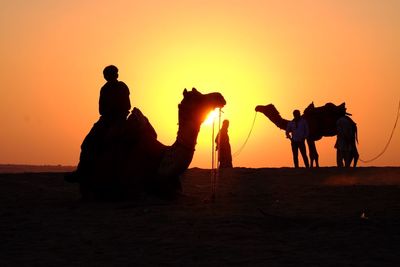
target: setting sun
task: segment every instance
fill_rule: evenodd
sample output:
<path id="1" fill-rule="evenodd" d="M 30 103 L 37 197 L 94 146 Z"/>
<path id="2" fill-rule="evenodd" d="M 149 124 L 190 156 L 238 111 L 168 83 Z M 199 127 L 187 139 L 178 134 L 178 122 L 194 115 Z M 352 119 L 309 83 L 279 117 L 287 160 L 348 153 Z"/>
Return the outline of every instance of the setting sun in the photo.
<path id="1" fill-rule="evenodd" d="M 219 115 L 219 109 L 214 109 L 216 110 L 211 111 L 208 115 L 206 119 L 203 123 L 203 125 L 211 125 L 218 119 Z M 218 121 L 217 122 L 218 124 Z"/>

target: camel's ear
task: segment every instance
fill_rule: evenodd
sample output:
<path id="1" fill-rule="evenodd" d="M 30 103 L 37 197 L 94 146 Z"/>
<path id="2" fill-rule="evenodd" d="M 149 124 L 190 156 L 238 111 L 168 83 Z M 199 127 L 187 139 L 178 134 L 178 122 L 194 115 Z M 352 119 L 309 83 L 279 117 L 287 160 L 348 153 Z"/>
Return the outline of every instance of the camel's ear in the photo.
<path id="1" fill-rule="evenodd" d="M 185 88 L 183 92 L 183 94 L 185 97 L 188 92 L 186 88 Z"/>
<path id="2" fill-rule="evenodd" d="M 195 89 L 193 86 L 192 91 L 197 92 L 198 92 L 196 88 Z"/>

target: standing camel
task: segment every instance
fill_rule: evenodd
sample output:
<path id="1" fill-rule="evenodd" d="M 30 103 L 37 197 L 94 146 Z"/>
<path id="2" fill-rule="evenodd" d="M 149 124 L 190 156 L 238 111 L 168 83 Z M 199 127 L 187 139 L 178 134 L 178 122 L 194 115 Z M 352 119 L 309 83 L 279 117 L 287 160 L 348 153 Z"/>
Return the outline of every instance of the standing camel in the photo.
<path id="1" fill-rule="evenodd" d="M 308 122 L 309 130 L 309 134 L 307 141 L 309 152 L 311 167 L 315 164 L 316 167 L 319 167 L 319 156 L 314 142 L 320 140 L 324 136 L 335 136 L 337 133 L 336 123 L 339 118 L 346 115 L 352 115 L 347 113 L 346 112 L 345 102 L 337 106 L 332 103 L 328 103 L 320 107 L 315 107 L 313 102 L 304 111 L 302 116 Z M 280 129 L 285 130 L 289 120 L 282 118 L 280 114 L 273 104 L 264 105 L 257 105 L 254 111 L 263 113 L 268 118 Z"/>

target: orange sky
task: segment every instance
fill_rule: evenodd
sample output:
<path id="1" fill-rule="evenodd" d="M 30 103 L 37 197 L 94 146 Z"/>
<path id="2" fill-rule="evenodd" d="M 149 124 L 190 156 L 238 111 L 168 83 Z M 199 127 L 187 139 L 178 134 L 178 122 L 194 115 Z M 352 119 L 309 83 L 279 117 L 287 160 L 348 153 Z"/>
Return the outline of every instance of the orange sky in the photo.
<path id="1" fill-rule="evenodd" d="M 98 117 L 98 92 L 103 83 L 102 70 L 106 65 L 114 64 L 120 68 L 120 77 L 130 88 L 132 105 L 138 107 L 149 119 L 158 133 L 159 140 L 165 144 L 173 144 L 177 130 L 177 105 L 182 98 L 182 89 L 194 87 L 205 93 L 219 90 L 227 100 L 223 118 L 230 119 L 230 137 L 233 152 L 237 151 L 246 139 L 255 114 L 254 106 L 274 103 L 284 118 L 291 119 L 293 108 L 302 110 L 313 101 L 317 107 L 331 101 L 337 104 L 345 102 L 359 128 L 359 151 L 362 159 L 368 159 L 380 153 L 388 139 L 395 120 L 400 93 L 400 1 L 394 0 L 379 1 L 349 0 L 321 1 L 216 0 L 82 1 L 59 1 L 47 0 L 25 1 L 2 1 L 0 12 L 0 50 L 2 61 L 0 65 L 0 163 L 49 164 L 77 165 L 82 140 Z M 269 167 L 292 166 L 290 145 L 283 132 L 262 115 L 258 113 L 254 129 L 246 146 L 239 156 L 233 159 L 234 166 L 249 167 Z M 191 167 L 211 168 L 211 126 L 205 124 L 201 129 L 195 154 Z M 376 161 L 360 166 L 400 166 L 400 132 L 398 128 L 386 153 Z M 334 138 L 325 138 L 317 143 L 321 166 L 335 166 Z"/>

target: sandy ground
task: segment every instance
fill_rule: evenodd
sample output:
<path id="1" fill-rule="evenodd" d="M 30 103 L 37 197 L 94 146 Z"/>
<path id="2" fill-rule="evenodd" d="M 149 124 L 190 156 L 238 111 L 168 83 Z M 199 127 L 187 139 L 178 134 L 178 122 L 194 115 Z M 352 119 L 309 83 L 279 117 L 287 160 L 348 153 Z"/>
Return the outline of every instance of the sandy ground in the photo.
<path id="1" fill-rule="evenodd" d="M 224 171 L 219 178 L 215 202 L 206 201 L 210 198 L 210 170 L 190 169 L 182 176 L 185 196 L 175 201 L 164 201 L 151 197 L 135 202 L 80 202 L 77 185 L 64 183 L 62 172 L 0 173 L 0 266 L 400 266 L 400 167 L 382 168 L 365 167 L 354 170 L 331 168 L 310 169 L 270 168 L 255 169 L 239 168 Z"/>

